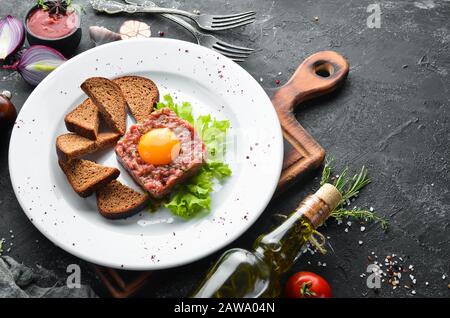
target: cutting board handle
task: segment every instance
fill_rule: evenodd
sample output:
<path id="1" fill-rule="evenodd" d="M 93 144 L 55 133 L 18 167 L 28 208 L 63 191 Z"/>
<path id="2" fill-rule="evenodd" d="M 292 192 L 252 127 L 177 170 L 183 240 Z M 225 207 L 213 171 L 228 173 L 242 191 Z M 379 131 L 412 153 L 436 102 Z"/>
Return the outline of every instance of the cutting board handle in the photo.
<path id="1" fill-rule="evenodd" d="M 291 169 L 285 169 L 280 180 L 279 187 L 282 187 L 302 171 L 317 167 L 322 163 L 325 157 L 325 151 L 309 134 L 299 123 L 296 118 L 294 112 L 295 106 L 303 102 L 332 92 L 344 82 L 349 71 L 349 65 L 346 59 L 339 54 L 333 51 L 321 51 L 310 56 L 302 62 L 289 81 L 277 90 L 272 98 L 272 102 L 282 123 L 284 136 L 292 145 L 297 152 L 307 160 L 302 160 L 302 165 L 293 165 Z"/>

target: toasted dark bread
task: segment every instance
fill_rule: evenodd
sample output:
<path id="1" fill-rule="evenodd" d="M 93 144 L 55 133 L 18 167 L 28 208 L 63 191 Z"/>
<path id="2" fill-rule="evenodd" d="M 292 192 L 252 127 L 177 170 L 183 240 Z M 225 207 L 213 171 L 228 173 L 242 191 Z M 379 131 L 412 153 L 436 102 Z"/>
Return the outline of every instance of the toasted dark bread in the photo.
<path id="1" fill-rule="evenodd" d="M 97 190 L 105 186 L 110 182 L 118 177 L 121 172 L 117 169 L 100 165 L 91 161 L 79 159 L 75 159 L 67 162 L 60 160 L 58 161 L 61 168 L 65 174 L 74 191 L 82 197 L 87 197 Z"/>
<path id="2" fill-rule="evenodd" d="M 125 98 L 119 86 L 108 79 L 100 77 L 92 77 L 84 81 L 81 85 L 82 90 L 87 94 L 103 116 L 106 123 L 113 129 L 123 135 L 126 130 L 126 103 Z"/>
<path id="3" fill-rule="evenodd" d="M 86 138 L 93 140 L 97 139 L 97 135 L 99 124 L 99 116 L 97 107 L 94 105 L 90 99 L 86 99 L 83 103 L 78 106 L 65 116 L 65 124 L 68 130 Z"/>
<path id="4" fill-rule="evenodd" d="M 124 185 L 117 180 L 113 180 L 107 185 L 96 192 L 98 210 L 102 216 L 111 219 L 116 219 L 128 217 L 142 210 L 149 202 L 149 195 L 138 192 Z"/>
<path id="5" fill-rule="evenodd" d="M 126 100 L 130 112 L 136 120 L 138 122 L 145 120 L 147 117 L 153 110 L 154 105 L 159 101 L 159 91 L 155 83 L 150 79 L 138 76 L 123 76 L 113 80 L 114 83 L 118 84 Z"/>
<path id="6" fill-rule="evenodd" d="M 99 151 L 103 150 L 116 144 L 120 137 L 119 133 L 111 132 L 103 132 L 98 134 L 97 138 L 95 141 L 85 138 L 73 133 L 69 133 L 58 136 L 56 142 L 56 148 L 59 159 L 66 161 Z"/>

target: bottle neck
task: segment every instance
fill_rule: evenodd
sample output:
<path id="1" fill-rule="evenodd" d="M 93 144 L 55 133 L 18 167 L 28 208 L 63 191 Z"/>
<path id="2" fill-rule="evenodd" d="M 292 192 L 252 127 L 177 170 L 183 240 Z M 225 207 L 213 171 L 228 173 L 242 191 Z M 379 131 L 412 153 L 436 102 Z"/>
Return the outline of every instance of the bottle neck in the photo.
<path id="1" fill-rule="evenodd" d="M 295 262 L 305 247 L 309 237 L 313 234 L 314 230 L 324 222 L 331 212 L 331 210 L 325 202 L 317 196 L 311 195 L 303 200 L 295 211 L 281 224 L 269 233 L 261 235 L 256 241 L 254 247 L 255 252 L 269 265 L 276 274 L 281 274 L 288 270 Z"/>

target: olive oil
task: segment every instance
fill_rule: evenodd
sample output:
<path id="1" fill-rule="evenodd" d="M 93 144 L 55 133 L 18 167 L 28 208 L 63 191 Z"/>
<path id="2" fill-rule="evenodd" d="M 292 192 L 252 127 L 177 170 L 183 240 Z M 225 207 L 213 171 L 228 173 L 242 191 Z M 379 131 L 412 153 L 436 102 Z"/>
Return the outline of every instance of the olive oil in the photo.
<path id="1" fill-rule="evenodd" d="M 243 298 L 278 297 L 281 292 L 279 277 L 290 268 L 301 254 L 314 230 L 325 221 L 342 198 L 339 192 L 333 185 L 325 184 L 315 193 L 305 198 L 294 212 L 281 224 L 269 233 L 260 235 L 255 242 L 252 251 L 241 249 L 233 249 L 226 251 L 209 271 L 205 279 L 191 297 L 204 298 L 208 297 L 217 298 Z"/>

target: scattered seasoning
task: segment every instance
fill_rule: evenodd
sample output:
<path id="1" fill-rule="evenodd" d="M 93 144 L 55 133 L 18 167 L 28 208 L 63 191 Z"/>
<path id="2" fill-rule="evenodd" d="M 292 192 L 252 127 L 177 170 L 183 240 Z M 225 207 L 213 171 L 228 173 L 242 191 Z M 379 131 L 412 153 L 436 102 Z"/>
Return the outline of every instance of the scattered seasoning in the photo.
<path id="1" fill-rule="evenodd" d="M 164 37 L 165 36 L 165 32 L 163 31 L 159 31 L 158 34 L 160 37 Z"/>
<path id="2" fill-rule="evenodd" d="M 361 226 L 360 231 L 363 232 L 365 231 L 365 227 L 363 226 Z"/>
<path id="3" fill-rule="evenodd" d="M 314 19 L 314 21 L 317 21 L 315 22 L 319 21 L 319 17 L 317 16 L 315 16 Z"/>
<path id="4" fill-rule="evenodd" d="M 261 76 L 260 78 L 260 82 L 263 82 L 263 78 Z"/>
<path id="5" fill-rule="evenodd" d="M 363 241 L 359 240 L 358 243 L 359 245 L 363 245 Z"/>
<path id="6" fill-rule="evenodd" d="M 275 82 L 276 85 L 279 85 L 280 84 L 280 80 L 278 79 L 276 79 Z"/>
<path id="7" fill-rule="evenodd" d="M 408 68 L 408 65 L 406 64 L 401 67 L 404 69 Z"/>

